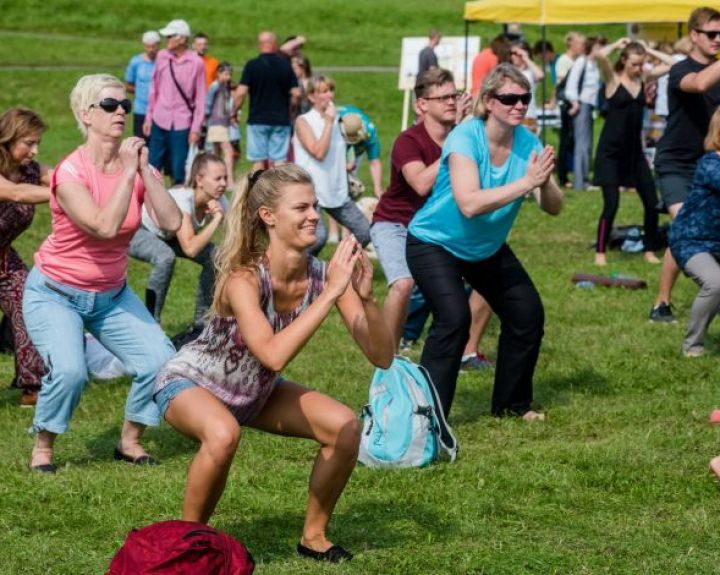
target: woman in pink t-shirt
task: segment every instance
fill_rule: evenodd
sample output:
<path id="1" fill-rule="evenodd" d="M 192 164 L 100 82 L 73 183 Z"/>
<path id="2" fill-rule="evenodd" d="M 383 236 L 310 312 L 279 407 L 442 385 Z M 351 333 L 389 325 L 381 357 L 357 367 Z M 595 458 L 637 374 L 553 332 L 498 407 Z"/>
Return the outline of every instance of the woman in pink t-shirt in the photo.
<path id="1" fill-rule="evenodd" d="M 180 227 L 181 215 L 175 203 L 165 189 L 160 175 L 148 163 L 148 151 L 142 138 L 132 137 L 122 140 L 130 107 L 122 82 L 112 76 L 101 74 L 81 77 L 71 94 L 71 107 L 86 142 L 59 163 L 53 175 L 50 201 L 52 232 L 35 255 L 35 265 L 26 282 L 23 309 L 28 332 L 47 367 L 37 405 L 32 429 L 37 435 L 30 463 L 31 470 L 54 474 L 53 449 L 56 435 L 67 431 L 69 422 L 88 377 L 83 350 L 85 328 L 97 337 L 134 375 L 125 410 L 125 420 L 114 458 L 138 464 L 154 463 L 138 442 L 146 425 L 158 425 L 159 413 L 151 395 L 156 372 L 174 352 L 172 345 L 142 303 L 126 284 L 129 242 L 140 224 L 142 203 L 146 203 L 159 228 L 175 231 Z"/>

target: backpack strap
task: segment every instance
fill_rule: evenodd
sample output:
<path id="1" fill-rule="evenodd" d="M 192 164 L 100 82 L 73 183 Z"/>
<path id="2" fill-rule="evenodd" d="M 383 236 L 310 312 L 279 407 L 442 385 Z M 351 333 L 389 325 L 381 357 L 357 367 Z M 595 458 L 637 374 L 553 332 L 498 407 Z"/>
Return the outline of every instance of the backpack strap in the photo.
<path id="1" fill-rule="evenodd" d="M 426 378 L 433 397 L 434 406 L 433 413 L 433 420 L 438 430 L 438 439 L 441 450 L 449 459 L 450 463 L 454 462 L 457 456 L 458 446 L 457 440 L 450 425 L 446 421 L 437 390 L 427 370 L 422 365 L 416 364 Z"/>
<path id="2" fill-rule="evenodd" d="M 169 62 L 170 73 L 173 81 L 178 91 L 192 115 L 195 109 L 195 107 L 183 90 L 176 78 L 173 65 L 172 59 L 170 59 Z"/>

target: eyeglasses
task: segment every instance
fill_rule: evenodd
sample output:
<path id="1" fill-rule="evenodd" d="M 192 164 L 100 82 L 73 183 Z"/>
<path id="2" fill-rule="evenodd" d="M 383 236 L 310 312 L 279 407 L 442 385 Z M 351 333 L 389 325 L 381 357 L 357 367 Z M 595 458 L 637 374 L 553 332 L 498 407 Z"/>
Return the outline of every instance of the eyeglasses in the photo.
<path id="1" fill-rule="evenodd" d="M 707 36 L 709 40 L 713 41 L 720 37 L 720 31 L 709 31 L 701 29 L 695 29 L 696 32 L 701 33 Z"/>
<path id="2" fill-rule="evenodd" d="M 522 94 L 496 94 L 492 95 L 492 98 L 497 100 L 504 105 L 509 106 L 515 106 L 519 101 L 525 106 L 529 105 L 532 98 L 532 93 L 524 93 Z"/>
<path id="3" fill-rule="evenodd" d="M 461 98 L 461 94 L 456 92 L 457 93 L 453 93 L 439 96 L 431 97 L 422 97 L 422 99 L 429 101 L 436 101 L 451 102 L 456 101 Z"/>
<path id="4" fill-rule="evenodd" d="M 117 100 L 118 99 L 107 97 L 109 98 L 105 98 L 96 104 L 91 104 L 90 108 L 96 107 L 100 108 L 107 113 L 114 113 L 120 106 L 126 113 L 130 113 L 132 107 L 132 103 L 129 99 Z"/>

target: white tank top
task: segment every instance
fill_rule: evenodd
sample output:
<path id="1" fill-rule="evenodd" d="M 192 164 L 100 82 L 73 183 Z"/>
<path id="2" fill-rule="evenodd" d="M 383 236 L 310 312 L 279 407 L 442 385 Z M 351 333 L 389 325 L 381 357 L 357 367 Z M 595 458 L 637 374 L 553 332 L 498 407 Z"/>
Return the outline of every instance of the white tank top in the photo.
<path id="1" fill-rule="evenodd" d="M 322 161 L 313 158 L 302 145 L 296 134 L 294 140 L 294 153 L 295 163 L 309 172 L 311 176 L 320 207 L 333 208 L 342 206 L 349 199 L 348 188 L 348 181 L 346 165 L 346 146 L 339 127 L 339 121 L 336 117 L 333 125 L 328 152 Z M 300 116 L 310 127 L 316 139 L 320 138 L 324 129 L 325 121 L 321 114 L 315 108 Z"/>

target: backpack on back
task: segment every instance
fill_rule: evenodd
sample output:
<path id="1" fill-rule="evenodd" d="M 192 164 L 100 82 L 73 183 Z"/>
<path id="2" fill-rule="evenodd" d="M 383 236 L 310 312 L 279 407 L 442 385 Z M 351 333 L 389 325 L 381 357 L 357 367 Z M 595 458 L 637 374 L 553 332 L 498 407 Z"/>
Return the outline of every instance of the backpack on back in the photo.
<path id="1" fill-rule="evenodd" d="M 139 530 L 133 529 L 126 538 L 125 542 L 113 559 L 106 575 L 252 575 L 255 566 L 252 558 L 245 547 L 230 535 L 199 522 L 173 520 L 153 524 Z"/>
<path id="2" fill-rule="evenodd" d="M 430 464 L 441 456 L 445 456 L 454 462 L 457 452 L 457 443 L 451 429 L 445 420 L 437 394 L 428 373 L 424 368 L 401 356 L 396 356 L 388 370 L 376 369 L 369 389 L 369 402 L 362 410 L 363 427 L 358 460 L 368 467 L 420 467 Z"/>

